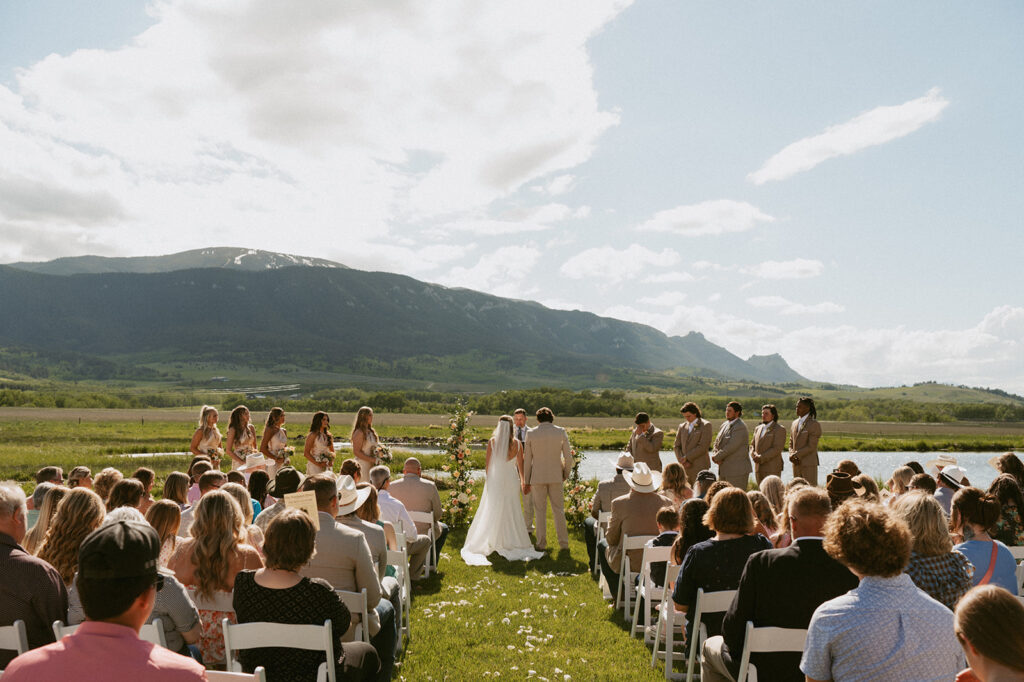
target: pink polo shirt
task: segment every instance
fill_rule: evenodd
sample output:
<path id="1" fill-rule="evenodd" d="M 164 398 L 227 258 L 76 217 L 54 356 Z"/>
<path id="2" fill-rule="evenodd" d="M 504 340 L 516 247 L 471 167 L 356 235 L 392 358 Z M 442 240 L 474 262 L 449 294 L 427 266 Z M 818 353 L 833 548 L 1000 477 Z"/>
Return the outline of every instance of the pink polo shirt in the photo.
<path id="1" fill-rule="evenodd" d="M 76 682 L 114 682 L 126 680 L 181 682 L 207 679 L 204 667 L 192 659 L 140 639 L 130 627 L 102 622 L 86 621 L 73 633 L 52 644 L 32 650 L 15 658 L 3 672 L 3 682 L 37 682 L 42 680 L 72 679 Z"/>

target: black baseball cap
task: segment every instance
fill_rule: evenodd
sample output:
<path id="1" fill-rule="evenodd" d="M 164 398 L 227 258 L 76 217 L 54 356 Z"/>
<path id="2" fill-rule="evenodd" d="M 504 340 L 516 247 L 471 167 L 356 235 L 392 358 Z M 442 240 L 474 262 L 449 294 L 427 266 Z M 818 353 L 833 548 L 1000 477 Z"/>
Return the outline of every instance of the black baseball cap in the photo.
<path id="1" fill-rule="evenodd" d="M 160 540 L 156 531 L 148 524 L 135 521 L 120 521 L 105 525 L 89 534 L 82 543 L 79 553 L 78 569 L 80 578 L 91 579 L 104 579 L 131 578 L 157 575 L 160 549 Z"/>
<path id="2" fill-rule="evenodd" d="M 696 480 L 701 481 L 716 481 L 717 478 L 713 471 L 709 470 L 701 470 L 697 475 Z"/>

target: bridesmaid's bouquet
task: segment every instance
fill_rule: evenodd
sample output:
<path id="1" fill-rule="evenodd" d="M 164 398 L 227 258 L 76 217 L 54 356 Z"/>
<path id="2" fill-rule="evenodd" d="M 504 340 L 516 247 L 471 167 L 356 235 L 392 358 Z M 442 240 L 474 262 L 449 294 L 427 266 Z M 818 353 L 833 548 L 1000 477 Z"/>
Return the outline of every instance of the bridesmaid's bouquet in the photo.
<path id="1" fill-rule="evenodd" d="M 223 448 L 218 447 L 216 448 L 207 448 L 203 453 L 207 455 L 213 460 L 220 459 L 225 453 Z"/>
<path id="2" fill-rule="evenodd" d="M 392 462 L 393 456 L 391 449 L 387 444 L 379 444 L 375 447 L 374 452 L 377 464 L 388 464 Z"/>
<path id="3" fill-rule="evenodd" d="M 281 461 L 288 461 L 294 454 L 296 449 L 292 446 L 286 446 L 271 453 L 272 457 L 276 460 Z"/>

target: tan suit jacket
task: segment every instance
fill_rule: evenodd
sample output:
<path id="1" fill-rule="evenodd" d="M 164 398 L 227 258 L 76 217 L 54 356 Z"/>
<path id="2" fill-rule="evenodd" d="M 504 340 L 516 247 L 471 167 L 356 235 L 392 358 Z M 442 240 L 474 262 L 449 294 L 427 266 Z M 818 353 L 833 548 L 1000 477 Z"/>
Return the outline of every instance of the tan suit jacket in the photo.
<path id="1" fill-rule="evenodd" d="M 611 506 L 612 513 L 605 537 L 608 543 L 607 558 L 610 567 L 617 573 L 620 568 L 622 535 L 627 534 L 632 537 L 644 535 L 658 536 L 656 517 L 658 510 L 663 507 L 673 505 L 672 501 L 656 492 L 648 493 L 639 493 L 631 489 L 629 493 L 613 500 Z M 639 571 L 642 558 L 642 549 L 629 551 L 630 571 Z"/>
<path id="2" fill-rule="evenodd" d="M 754 430 L 753 440 L 750 447 L 751 459 L 756 454 L 760 456 L 760 461 L 755 462 L 755 473 L 758 481 L 769 475 L 781 475 L 784 464 L 782 457 L 782 453 L 785 448 L 786 438 L 786 429 L 773 420 L 769 425 L 759 424 Z"/>
<path id="3" fill-rule="evenodd" d="M 612 478 L 599 483 L 591 505 L 591 514 L 595 519 L 599 518 L 599 512 L 610 512 L 612 501 L 617 498 L 626 495 L 631 491 L 621 472 Z"/>
<path id="4" fill-rule="evenodd" d="M 299 571 L 302 576 L 324 579 L 336 589 L 354 592 L 366 587 L 370 634 L 374 636 L 380 629 L 379 617 L 375 609 L 382 596 L 380 580 L 374 568 L 369 545 L 361 532 L 336 522 L 329 513 L 319 512 L 319 530 L 316 535 L 314 556 L 308 564 Z M 358 619 L 353 613 L 353 626 Z"/>
<path id="5" fill-rule="evenodd" d="M 540 484 L 560 484 L 569 477 L 573 465 L 572 456 L 566 430 L 547 421 L 533 428 L 528 430 L 524 460 L 524 479 L 527 485 Z"/>
<path id="6" fill-rule="evenodd" d="M 346 527 L 362 533 L 368 544 L 373 562 L 377 569 L 378 578 L 382 580 L 386 576 L 387 558 L 387 542 L 384 530 L 381 526 L 361 519 L 353 513 L 342 517 L 337 517 L 336 521 Z"/>
<path id="7" fill-rule="evenodd" d="M 662 465 L 660 454 L 664 437 L 664 431 L 652 425 L 651 429 L 646 433 L 639 435 L 632 433 L 628 442 L 627 449 L 633 457 L 635 462 L 645 462 L 651 470 L 662 471 Z"/>
<path id="8" fill-rule="evenodd" d="M 680 423 L 677 431 L 673 448 L 677 459 L 684 467 L 689 481 L 693 484 L 699 471 L 710 469 L 710 461 L 709 450 L 712 440 L 712 426 L 710 422 L 700 418 L 696 418 L 694 424 L 692 432 L 687 433 L 687 422 Z M 686 462 L 692 463 L 689 467 L 685 466 Z"/>
<path id="9" fill-rule="evenodd" d="M 794 475 L 806 477 L 804 472 L 811 470 L 815 472 L 814 476 L 815 480 L 810 482 L 816 486 L 816 469 L 819 464 L 818 451 L 818 443 L 822 433 L 820 422 L 808 416 L 802 428 L 799 428 L 799 419 L 793 421 L 791 425 L 790 454 L 791 462 L 795 457 L 794 468 Z"/>
<path id="10" fill-rule="evenodd" d="M 719 479 L 724 479 L 745 491 L 749 474 L 753 471 L 748 449 L 749 437 L 747 426 L 739 416 L 732 421 L 725 421 L 714 441 L 712 459 L 719 467 Z"/>
<path id="11" fill-rule="evenodd" d="M 402 479 L 391 482 L 388 489 L 391 495 L 403 503 L 408 511 L 425 512 L 432 512 L 434 516 L 434 537 L 438 538 L 441 532 L 440 521 L 443 512 L 438 491 L 434 483 L 423 480 L 418 474 L 405 474 Z M 418 534 L 424 535 L 428 533 L 428 524 L 416 522 Z"/>

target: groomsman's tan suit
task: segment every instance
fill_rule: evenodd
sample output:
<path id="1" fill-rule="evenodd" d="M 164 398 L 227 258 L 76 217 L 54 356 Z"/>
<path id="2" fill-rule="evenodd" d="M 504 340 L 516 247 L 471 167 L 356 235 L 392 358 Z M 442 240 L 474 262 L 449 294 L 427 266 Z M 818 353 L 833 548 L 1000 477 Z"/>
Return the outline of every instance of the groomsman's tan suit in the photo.
<path id="1" fill-rule="evenodd" d="M 693 427 L 691 431 L 687 430 L 688 422 L 684 421 L 679 425 L 676 435 L 673 448 L 677 459 L 684 467 L 688 481 L 691 486 L 695 485 L 697 473 L 711 468 L 709 450 L 712 440 L 712 426 L 710 422 L 698 417 L 693 422 Z"/>
<path id="2" fill-rule="evenodd" d="M 794 420 L 791 425 L 790 458 L 793 463 L 794 477 L 803 477 L 813 486 L 817 486 L 819 461 L 818 454 L 818 443 L 822 433 L 820 422 L 808 415 L 801 428 L 800 419 Z"/>
<path id="3" fill-rule="evenodd" d="M 786 430 L 774 420 L 768 424 L 763 423 L 755 427 L 753 439 L 750 448 L 751 459 L 755 460 L 755 476 L 758 486 L 764 478 L 770 475 L 781 475 L 784 465 L 782 453 L 785 448 L 786 438 Z M 753 455 L 758 455 L 760 460 L 755 459 Z"/>
<path id="4" fill-rule="evenodd" d="M 546 545 L 546 531 L 547 505 L 550 500 L 559 546 L 563 549 L 568 549 L 568 537 L 564 507 L 563 482 L 569 478 L 573 464 L 571 451 L 566 430 L 549 422 L 542 422 L 536 427 L 528 430 L 524 458 L 524 481 L 531 489 L 535 512 L 537 548 L 543 549 Z"/>
<path id="5" fill-rule="evenodd" d="M 719 465 L 719 480 L 726 480 L 733 485 L 745 491 L 752 468 L 748 447 L 749 438 L 747 426 L 739 416 L 731 421 L 726 420 L 722 425 L 713 445 L 712 460 Z"/>
<path id="6" fill-rule="evenodd" d="M 652 424 L 647 431 L 639 435 L 634 430 L 631 434 L 626 450 L 633 456 L 634 463 L 645 462 L 652 471 L 662 471 L 660 452 L 664 437 L 664 431 L 656 427 Z"/>

